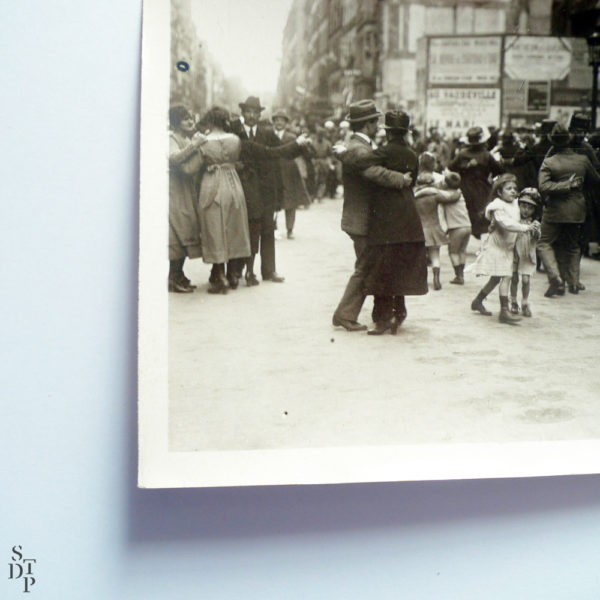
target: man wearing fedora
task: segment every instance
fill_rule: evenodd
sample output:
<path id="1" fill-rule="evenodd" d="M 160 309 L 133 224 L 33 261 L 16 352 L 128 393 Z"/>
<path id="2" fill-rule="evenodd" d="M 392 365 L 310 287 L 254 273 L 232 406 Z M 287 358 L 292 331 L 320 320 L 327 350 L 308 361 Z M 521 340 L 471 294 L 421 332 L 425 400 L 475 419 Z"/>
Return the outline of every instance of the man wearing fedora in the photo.
<path id="1" fill-rule="evenodd" d="M 282 188 L 282 207 L 285 212 L 285 219 L 288 239 L 293 239 L 293 231 L 295 223 L 296 210 L 299 205 L 310 205 L 310 200 L 307 190 L 299 170 L 297 163 L 294 159 L 281 158 L 279 162 L 281 172 Z M 288 131 L 289 117 L 284 109 L 278 109 L 271 115 L 275 135 L 278 137 L 283 145 L 296 140 L 296 136 Z M 303 148 L 303 153 L 306 158 L 310 160 L 310 151 L 308 146 Z"/>
<path id="2" fill-rule="evenodd" d="M 448 164 L 448 168 L 461 176 L 461 187 L 467 207 L 472 228 L 472 234 L 478 239 L 488 231 L 489 222 L 485 216 L 485 208 L 490 200 L 491 186 L 489 178 L 503 173 L 504 169 L 488 150 L 487 143 L 490 136 L 482 127 L 476 126 L 470 128 L 466 133 L 466 147 L 459 151 L 453 160 Z"/>
<path id="3" fill-rule="evenodd" d="M 345 291 L 334 313 L 332 321 L 335 326 L 341 326 L 350 331 L 366 330 L 368 328 L 358 322 L 358 316 L 365 300 L 364 281 L 367 274 L 367 259 L 369 202 L 377 193 L 379 186 L 404 188 L 406 181 L 403 174 L 375 164 L 364 171 L 351 167 L 351 162 L 372 154 L 376 146 L 372 139 L 377 130 L 380 113 L 372 100 L 362 100 L 351 105 L 347 119 L 353 132 L 343 155 L 342 177 L 344 190 L 344 198 L 341 225 L 342 230 L 346 232 L 353 241 L 356 259 L 355 269 L 347 284 Z"/>
<path id="4" fill-rule="evenodd" d="M 246 265 L 246 281 L 249 286 L 260 284 L 254 272 L 255 257 L 260 248 L 262 279 L 274 282 L 283 282 L 284 278 L 275 271 L 275 211 L 281 206 L 282 192 L 281 172 L 277 161 L 266 160 L 261 156 L 249 156 L 251 153 L 244 153 L 244 167 L 240 173 L 240 177 L 246 198 L 248 212 L 251 254 Z M 272 128 L 259 123 L 261 113 L 264 109 L 258 97 L 251 96 L 239 104 L 242 115 L 241 119 L 232 122 L 232 130 L 242 141 L 249 140 L 267 147 L 281 146 L 281 141 Z"/>

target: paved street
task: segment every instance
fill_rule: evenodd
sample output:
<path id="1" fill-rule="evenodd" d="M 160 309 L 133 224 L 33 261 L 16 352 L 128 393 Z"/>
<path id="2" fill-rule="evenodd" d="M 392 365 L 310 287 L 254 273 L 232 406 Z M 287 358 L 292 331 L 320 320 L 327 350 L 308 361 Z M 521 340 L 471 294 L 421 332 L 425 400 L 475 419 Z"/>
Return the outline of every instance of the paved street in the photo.
<path id="1" fill-rule="evenodd" d="M 396 336 L 373 337 L 332 327 L 331 317 L 354 265 L 351 240 L 339 228 L 342 200 L 327 200 L 297 214 L 296 239 L 277 241 L 277 268 L 286 278 L 285 284 L 265 283 L 249 289 L 244 284 L 224 297 L 206 293 L 209 267 L 198 260 L 186 262 L 186 274 L 200 287 L 192 294 L 169 294 L 170 445 L 172 451 L 265 449 L 436 442 L 478 442 L 582 439 L 600 437 L 599 354 L 600 262 L 583 259 L 582 280 L 588 287 L 583 294 L 545 299 L 546 277 L 538 273 L 532 282 L 531 305 L 534 316 L 515 327 L 498 323 L 499 300 L 495 290 L 485 304 L 495 315 L 489 318 L 471 312 L 470 303 L 484 281 L 467 272 L 465 287 L 448 284 L 453 274 L 445 248 L 442 252 L 442 291 L 431 291 L 424 297 L 407 297 L 408 317 Z M 359 320 L 370 325 L 371 298 L 367 299 Z"/>

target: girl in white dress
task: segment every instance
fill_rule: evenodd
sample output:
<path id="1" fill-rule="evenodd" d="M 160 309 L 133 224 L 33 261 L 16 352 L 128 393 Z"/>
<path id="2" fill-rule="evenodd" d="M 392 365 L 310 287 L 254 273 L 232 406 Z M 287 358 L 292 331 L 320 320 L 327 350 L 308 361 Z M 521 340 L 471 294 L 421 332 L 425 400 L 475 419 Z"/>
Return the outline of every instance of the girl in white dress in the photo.
<path id="1" fill-rule="evenodd" d="M 509 312 L 508 299 L 509 288 L 513 270 L 514 253 L 515 245 L 518 233 L 531 231 L 536 227 L 532 224 L 520 224 L 520 212 L 516 200 L 518 193 L 516 178 L 513 174 L 504 174 L 495 178 L 492 188 L 492 200 L 485 209 L 485 216 L 490 221 L 489 234 L 475 264 L 475 271 L 477 275 L 486 275 L 490 277 L 470 306 L 472 310 L 488 316 L 492 314 L 483 306 L 483 301 L 492 290 L 500 283 L 500 302 L 501 308 L 498 321 L 508 324 L 514 324 L 521 319 Z"/>

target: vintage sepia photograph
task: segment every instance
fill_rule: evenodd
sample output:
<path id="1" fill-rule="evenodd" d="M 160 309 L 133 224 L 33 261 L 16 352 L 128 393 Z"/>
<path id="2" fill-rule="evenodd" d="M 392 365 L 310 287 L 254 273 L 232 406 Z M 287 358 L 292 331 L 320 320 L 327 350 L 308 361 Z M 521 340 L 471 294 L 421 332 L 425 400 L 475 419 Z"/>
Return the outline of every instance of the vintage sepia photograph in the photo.
<path id="1" fill-rule="evenodd" d="M 600 472 L 600 154 L 597 81 L 600 62 L 600 10 L 590 1 L 516 0 L 148 0 L 144 3 L 140 143 L 139 356 L 139 486 L 144 487 L 205 487 L 559 475 Z"/>

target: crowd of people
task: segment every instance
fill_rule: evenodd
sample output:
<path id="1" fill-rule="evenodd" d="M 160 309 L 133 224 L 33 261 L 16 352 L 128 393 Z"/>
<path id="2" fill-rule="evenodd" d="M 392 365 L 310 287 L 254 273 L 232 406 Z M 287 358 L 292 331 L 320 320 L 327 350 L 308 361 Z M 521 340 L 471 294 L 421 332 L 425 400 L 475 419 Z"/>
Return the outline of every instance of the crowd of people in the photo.
<path id="1" fill-rule="evenodd" d="M 440 248 L 445 245 L 455 274 L 450 284 L 465 285 L 465 269 L 490 278 L 470 305 L 474 312 L 490 316 L 482 301 L 499 285 L 501 323 L 512 324 L 532 315 L 529 297 L 531 275 L 544 269 L 548 278 L 547 298 L 585 290 L 580 278 L 580 260 L 600 238 L 598 136 L 588 135 L 589 123 L 585 116 L 574 114 L 568 128 L 547 118 L 534 129 L 523 128 L 516 130 L 472 127 L 462 136 L 446 136 L 433 127 L 425 137 L 411 126 L 409 115 L 400 110 L 387 111 L 380 126 L 381 114 L 371 99 L 353 103 L 344 121 L 325 120 L 321 126 L 290 119 L 285 110 L 274 110 L 270 121 L 260 119 L 264 108 L 256 96 L 239 103 L 241 114 L 235 118 L 221 107 L 212 107 L 198 123 L 183 105 L 172 106 L 170 113 L 169 291 L 188 294 L 196 288 L 183 272 L 185 259 L 201 257 L 212 266 L 208 291 L 220 295 L 237 288 L 242 278 L 249 287 L 260 283 L 255 272 L 255 259 L 259 253 L 261 280 L 282 283 L 285 278 L 276 270 L 275 237 L 278 210 L 284 211 L 287 238 L 294 238 L 296 210 L 343 193 L 341 228 L 351 237 L 357 262 L 333 317 L 333 324 L 354 332 L 368 329 L 357 320 L 367 294 L 374 296 L 371 334 L 395 333 L 407 315 L 405 296 L 428 293 L 428 266 L 432 271 L 433 291 L 442 290 Z M 472 235 L 481 243 L 475 262 L 467 266 L 467 246 Z M 516 297 L 520 283 L 521 301 Z"/>

